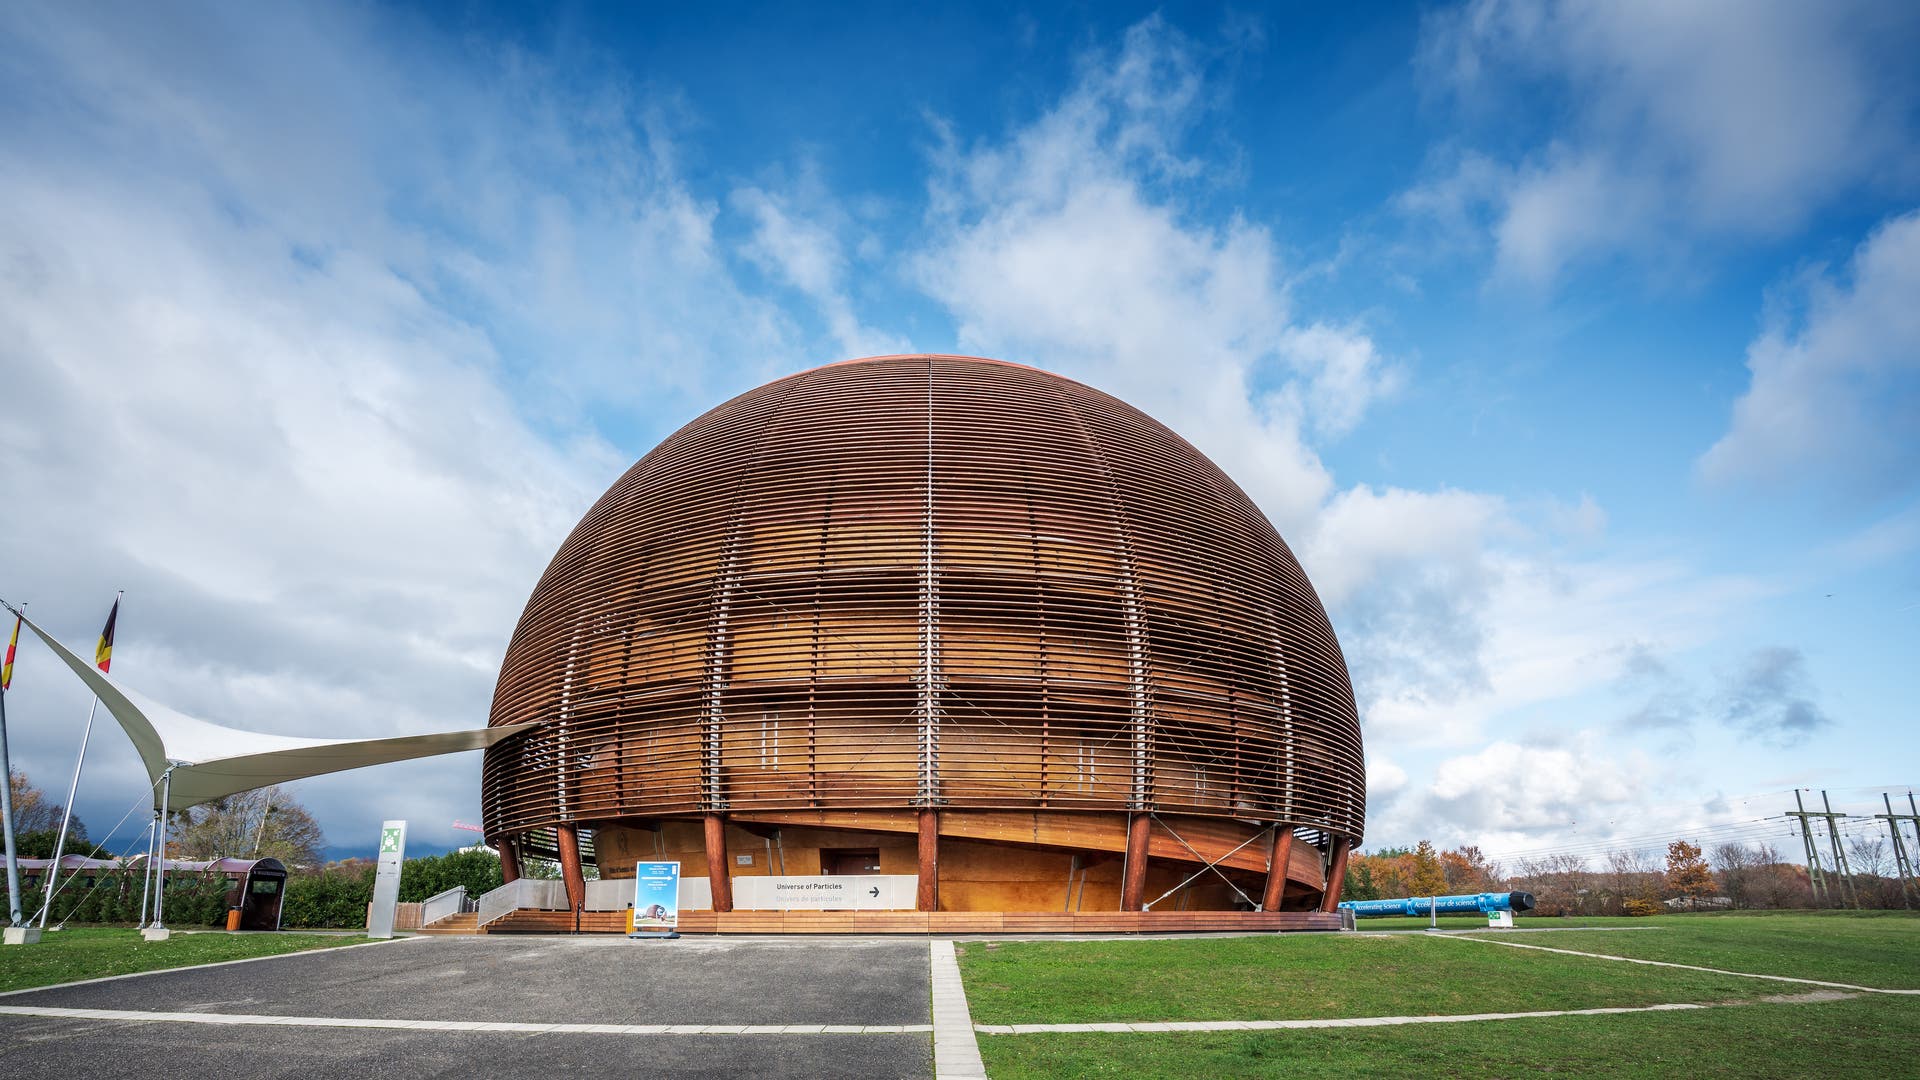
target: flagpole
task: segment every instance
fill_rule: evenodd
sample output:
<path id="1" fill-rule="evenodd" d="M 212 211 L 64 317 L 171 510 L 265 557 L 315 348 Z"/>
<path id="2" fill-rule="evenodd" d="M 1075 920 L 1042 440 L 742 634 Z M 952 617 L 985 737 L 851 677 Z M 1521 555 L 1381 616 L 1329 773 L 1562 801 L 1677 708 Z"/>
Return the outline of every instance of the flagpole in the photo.
<path id="1" fill-rule="evenodd" d="M 46 892 L 39 918 L 41 928 L 46 929 L 55 893 L 55 887 L 73 812 L 73 807 L 93 724 L 100 701 L 96 694 L 91 705 L 67 799 L 47 873 Z M 119 590 L 109 620 L 109 630 L 117 620 L 117 612 L 125 590 Z M 103 631 L 103 642 L 107 638 Z"/>
<path id="2" fill-rule="evenodd" d="M 48 868 L 45 895 L 39 921 L 42 928 L 46 927 L 62 857 L 72 815 L 73 804 L 84 761 L 92 726 L 98 706 L 97 696 L 90 709 L 85 727 L 78 757 L 51 860 Z"/>
<path id="3" fill-rule="evenodd" d="M 6 881 L 9 900 L 9 926 L 21 927 L 24 923 L 13 819 L 11 771 L 6 734 L 5 689 L 0 685 L 0 772 L 5 772 L 7 780 L 4 788 L 0 788 L 0 819 L 4 819 L 4 850 Z"/>
<path id="4" fill-rule="evenodd" d="M 143 865 L 143 891 L 140 912 L 140 919 L 136 929 L 144 929 L 148 923 L 148 906 L 153 869 L 153 853 L 159 813 L 156 809 L 154 818 L 149 825 L 149 840 L 146 861 Z"/>
<path id="5" fill-rule="evenodd" d="M 9 927 L 24 927 L 22 890 L 19 878 L 12 798 L 12 777 L 6 730 L 5 695 L 9 685 L 22 615 L 16 612 L 16 623 L 4 657 L 4 669 L 0 669 L 0 771 L 5 777 L 5 787 L 0 789 L 0 818 L 3 822 L 5 870 L 9 904 Z"/>

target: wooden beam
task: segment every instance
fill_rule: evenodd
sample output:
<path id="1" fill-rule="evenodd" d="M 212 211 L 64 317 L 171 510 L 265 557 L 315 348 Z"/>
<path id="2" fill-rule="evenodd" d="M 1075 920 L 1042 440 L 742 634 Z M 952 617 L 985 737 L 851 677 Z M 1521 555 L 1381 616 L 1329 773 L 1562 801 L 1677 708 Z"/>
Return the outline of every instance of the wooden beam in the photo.
<path id="1" fill-rule="evenodd" d="M 1262 905 L 1262 911 L 1278 911 L 1282 901 L 1290 863 L 1294 837 L 1291 825 L 1284 822 L 1277 822 L 1274 827 L 1275 833 Z"/>
<path id="2" fill-rule="evenodd" d="M 584 910 L 585 898 L 585 884 L 576 828 L 572 825 L 558 825 L 556 829 L 558 851 L 570 910 L 576 912 Z"/>
<path id="3" fill-rule="evenodd" d="M 1342 889 L 1351 842 L 1343 838 L 1335 841 L 1332 864 L 1327 876 L 1327 883 L 1320 908 L 1323 912 L 1332 913 L 1336 911 Z"/>
<path id="4" fill-rule="evenodd" d="M 729 912 L 733 910 L 725 833 L 725 822 L 719 813 L 704 814 L 705 850 L 712 901 L 712 910 L 716 912 Z"/>
<path id="5" fill-rule="evenodd" d="M 510 883 L 518 879 L 520 875 L 514 838 L 500 838 L 494 840 L 493 845 L 499 853 L 504 883 Z"/>
<path id="6" fill-rule="evenodd" d="M 1150 816 L 1145 813 L 1135 813 L 1129 823 L 1127 838 L 1127 857 L 1120 906 L 1123 911 L 1134 912 L 1142 910 L 1149 849 Z"/>
<path id="7" fill-rule="evenodd" d="M 916 910 L 929 912 L 939 910 L 938 854 L 939 840 L 939 812 L 931 808 L 922 808 L 918 813 L 918 874 Z"/>

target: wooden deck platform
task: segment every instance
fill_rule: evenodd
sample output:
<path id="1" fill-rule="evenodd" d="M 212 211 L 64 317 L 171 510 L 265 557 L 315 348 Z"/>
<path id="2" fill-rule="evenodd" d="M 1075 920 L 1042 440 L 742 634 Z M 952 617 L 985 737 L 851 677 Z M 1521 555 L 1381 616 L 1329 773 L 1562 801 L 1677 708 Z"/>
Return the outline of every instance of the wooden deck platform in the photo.
<path id="1" fill-rule="evenodd" d="M 1127 933 L 1150 934 L 1228 932 L 1335 931 L 1341 927 L 1340 915 L 1318 912 L 1243 912 L 1221 911 L 1036 913 L 890 911 L 886 912 L 742 911 L 729 912 L 693 911 L 680 914 L 679 929 L 682 934 L 792 934 L 923 935 Z M 522 909 L 505 916 L 485 928 L 488 933 L 572 933 L 576 918 L 571 912 Z M 581 912 L 578 925 L 580 933 L 623 933 L 626 912 Z"/>

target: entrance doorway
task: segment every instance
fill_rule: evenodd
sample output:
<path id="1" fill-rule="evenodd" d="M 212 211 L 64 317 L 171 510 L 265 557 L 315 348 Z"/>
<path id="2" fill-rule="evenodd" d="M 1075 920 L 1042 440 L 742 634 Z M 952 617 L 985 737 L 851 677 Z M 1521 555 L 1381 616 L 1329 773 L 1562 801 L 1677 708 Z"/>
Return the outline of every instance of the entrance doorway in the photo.
<path id="1" fill-rule="evenodd" d="M 877 874 L 880 869 L 878 848 L 870 849 L 821 849 L 822 871 L 823 875 L 846 875 Z"/>

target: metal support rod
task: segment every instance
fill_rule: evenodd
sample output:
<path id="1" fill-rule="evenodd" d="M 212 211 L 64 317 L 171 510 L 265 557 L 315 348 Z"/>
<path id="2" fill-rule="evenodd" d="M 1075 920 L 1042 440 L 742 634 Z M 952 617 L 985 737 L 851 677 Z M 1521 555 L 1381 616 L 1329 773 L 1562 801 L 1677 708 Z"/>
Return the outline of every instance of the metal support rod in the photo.
<path id="1" fill-rule="evenodd" d="M 940 692 L 939 585 L 936 551 L 935 498 L 935 415 L 932 365 L 929 361 L 927 387 L 926 461 L 923 512 L 922 558 L 919 605 L 920 665 L 919 677 L 918 774 L 916 801 L 922 809 L 937 806 L 940 800 L 938 755 L 939 751 Z"/>
<path id="2" fill-rule="evenodd" d="M 1209 871 L 1215 872 L 1249 907 L 1259 907 L 1253 900 L 1219 869 L 1217 864 L 1233 856 L 1260 837 L 1262 833 L 1255 833 L 1216 860 L 1208 860 L 1189 844 L 1170 826 L 1155 815 L 1152 820 L 1157 821 L 1190 853 L 1203 864 L 1201 869 L 1192 874 L 1151 902 L 1144 905 L 1143 910 L 1150 910 L 1153 906 Z"/>
<path id="3" fill-rule="evenodd" d="M 46 927 L 55 891 L 55 885 L 73 812 L 73 805 L 85 758 L 91 730 L 99 703 L 97 695 L 93 700 L 85 726 L 77 760 L 51 859 L 48 867 L 45 896 L 39 918 L 42 929 Z"/>
<path id="4" fill-rule="evenodd" d="M 11 792 L 11 770 L 6 733 L 5 690 L 0 687 L 0 773 L 5 775 L 6 782 L 0 789 L 0 824 L 3 824 L 5 869 L 9 911 L 9 926 L 23 926 L 22 897 L 13 824 L 14 819 Z"/>
<path id="5" fill-rule="evenodd" d="M 159 821 L 160 841 L 153 902 L 153 919 L 149 927 L 155 929 L 165 929 L 163 918 L 167 843 L 170 830 L 169 819 L 171 774 L 174 768 L 171 764 L 163 774 L 161 783 L 162 795 Z"/>
<path id="6" fill-rule="evenodd" d="M 160 816 L 157 808 L 149 822 L 147 858 L 143 864 L 143 889 L 140 910 L 140 920 L 137 928 L 145 928 L 148 924 L 149 905 L 151 897 L 151 888 L 154 869 L 154 848 Z"/>

